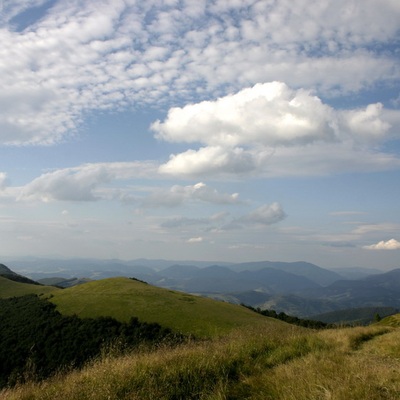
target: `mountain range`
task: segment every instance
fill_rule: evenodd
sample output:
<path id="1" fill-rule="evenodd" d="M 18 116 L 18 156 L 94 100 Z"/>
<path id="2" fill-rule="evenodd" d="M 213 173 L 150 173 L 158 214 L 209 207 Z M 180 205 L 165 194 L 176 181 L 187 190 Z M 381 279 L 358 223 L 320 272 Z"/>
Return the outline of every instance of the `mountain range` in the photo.
<path id="1" fill-rule="evenodd" d="M 304 261 L 294 262 L 274 262 L 270 261 L 239 263 L 217 263 L 193 261 L 184 261 L 152 260 L 141 259 L 129 261 L 113 260 L 50 260 L 33 259 L 29 260 L 15 261 L 13 269 L 26 276 L 42 283 L 66 287 L 88 281 L 118 276 L 133 277 L 161 287 L 199 295 L 238 304 L 244 304 L 263 309 L 270 309 L 301 317 L 311 317 L 317 314 L 326 313 L 344 309 L 366 307 L 385 307 L 400 308 L 400 269 L 384 272 L 359 268 L 350 269 L 348 274 L 340 274 L 341 269 L 332 271 Z M 349 276 L 358 277 L 358 279 L 345 279 Z"/>

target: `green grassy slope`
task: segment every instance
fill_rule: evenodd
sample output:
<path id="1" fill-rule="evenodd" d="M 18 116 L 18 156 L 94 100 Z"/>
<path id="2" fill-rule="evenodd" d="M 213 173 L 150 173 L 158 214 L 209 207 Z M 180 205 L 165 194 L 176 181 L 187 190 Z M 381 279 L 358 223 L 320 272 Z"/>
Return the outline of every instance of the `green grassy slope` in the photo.
<path id="1" fill-rule="evenodd" d="M 47 294 L 52 292 L 56 292 L 58 289 L 48 286 L 43 286 L 24 283 L 16 282 L 0 276 L 0 298 L 5 298 L 22 296 L 28 294 Z"/>
<path id="2" fill-rule="evenodd" d="M 400 314 L 396 314 L 389 316 L 382 319 L 380 322 L 376 323 L 376 325 L 389 326 L 396 327 L 400 327 Z"/>
<path id="3" fill-rule="evenodd" d="M 50 299 L 61 313 L 67 315 L 76 314 L 80 317 L 112 316 L 120 321 L 126 322 L 133 316 L 144 322 L 156 322 L 163 326 L 185 334 L 192 334 L 199 337 L 211 337 L 225 334 L 235 328 L 266 323 L 279 323 L 279 322 L 259 315 L 243 307 L 183 293 L 160 288 L 127 278 L 111 278 L 91 282 L 54 292 L 54 296 Z"/>

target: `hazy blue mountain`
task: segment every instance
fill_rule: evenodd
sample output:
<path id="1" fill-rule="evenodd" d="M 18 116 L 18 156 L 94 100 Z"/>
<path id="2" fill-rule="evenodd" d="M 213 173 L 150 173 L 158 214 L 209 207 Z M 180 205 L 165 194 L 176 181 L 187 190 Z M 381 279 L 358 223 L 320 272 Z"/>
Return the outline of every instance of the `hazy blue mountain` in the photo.
<path id="1" fill-rule="evenodd" d="M 0 263 L 0 275 L 15 275 L 17 274 L 10 269 L 10 268 L 5 265 Z"/>
<path id="2" fill-rule="evenodd" d="M 357 280 L 360 279 L 367 278 L 365 277 L 372 275 L 381 274 L 384 272 L 381 270 L 369 268 L 357 267 L 349 267 L 347 268 L 330 268 L 329 270 L 335 272 L 341 276 L 345 279 Z"/>
<path id="3" fill-rule="evenodd" d="M 318 314 L 310 317 L 312 319 L 320 321 L 327 323 L 334 323 L 338 324 L 342 323 L 353 324 L 358 324 L 363 325 L 368 324 L 374 321 L 377 314 L 381 318 L 398 313 L 399 311 L 398 309 L 391 307 L 364 307 L 358 308 L 343 309 L 335 311 L 322 314 Z"/>
<path id="4" fill-rule="evenodd" d="M 110 277 L 120 276 L 135 277 L 139 279 L 145 280 L 155 274 L 155 270 L 145 266 L 135 265 L 130 265 L 122 261 L 116 260 L 102 260 L 82 259 L 60 260 L 36 259 L 30 259 L 21 261 L 14 261 L 15 268 L 18 272 L 35 280 L 57 277 L 68 279 L 77 278 L 102 279 Z"/>
<path id="5" fill-rule="evenodd" d="M 390 288 L 396 290 L 400 290 L 400 268 L 398 268 L 387 272 L 380 274 L 369 276 L 363 280 L 373 285 L 389 289 Z"/>
<path id="6" fill-rule="evenodd" d="M 256 289 L 271 293 L 286 293 L 312 288 L 321 287 L 314 282 L 306 278 L 286 272 L 275 269 L 267 268 L 257 271 L 248 271 L 236 272 L 226 267 L 216 265 L 200 269 L 192 266 L 174 266 L 158 272 L 159 279 L 152 282 L 158 285 L 165 287 L 169 287 L 189 292 L 202 293 L 221 293 L 247 291 Z"/>
<path id="7" fill-rule="evenodd" d="M 229 266 L 233 264 L 229 262 L 203 261 L 193 260 L 173 260 L 155 259 L 157 260 L 151 259 L 146 259 L 140 258 L 142 259 L 138 259 L 127 261 L 125 262 L 129 265 L 136 266 L 145 266 L 157 270 L 163 270 L 171 266 L 175 265 L 190 266 L 194 266 L 199 268 L 203 268 L 215 265 L 224 266 Z"/>
<path id="8" fill-rule="evenodd" d="M 270 288 L 270 291 L 266 290 L 254 290 L 235 292 L 228 292 L 224 295 L 226 300 L 238 303 L 242 303 L 263 309 L 272 309 L 278 312 L 282 311 L 289 315 L 293 315 L 301 317 L 311 317 L 318 314 L 336 311 L 350 308 L 383 307 L 400 308 L 400 269 L 396 269 L 382 274 L 372 275 L 366 278 L 359 280 L 339 280 L 326 287 L 308 287 L 307 289 L 297 291 L 293 290 L 276 294 L 276 288 Z M 225 299 L 220 294 L 219 299 Z M 247 271 L 246 275 L 251 272 Z"/>
<path id="9" fill-rule="evenodd" d="M 242 263 L 211 263 L 199 261 L 179 261 L 138 259 L 129 261 L 117 260 L 74 259 L 62 260 L 35 259 L 31 258 L 12 262 L 12 267 L 0 266 L 6 272 L 11 270 L 35 280 L 46 278 L 57 277 L 68 280 L 88 278 L 89 279 L 99 279 L 116 276 L 133 277 L 159 286 L 212 297 L 231 302 L 247 304 L 254 307 L 266 308 L 284 312 L 288 314 L 303 317 L 348 308 L 373 307 L 389 307 L 400 308 L 400 269 L 378 274 L 371 274 L 377 271 L 360 268 L 348 270 L 347 276 L 357 274 L 370 274 L 361 279 L 346 279 L 337 273 L 306 262 L 273 262 L 269 261 Z"/>
<path id="10" fill-rule="evenodd" d="M 0 276 L 1 276 L 10 280 L 22 283 L 26 283 L 30 284 L 39 285 L 39 283 L 22 275 L 16 273 L 10 269 L 10 268 L 3 264 L 0 264 Z"/>
<path id="11" fill-rule="evenodd" d="M 266 295 L 263 301 L 259 297 L 253 307 L 259 307 L 264 310 L 274 310 L 279 313 L 280 312 L 299 317 L 307 317 L 314 314 L 327 312 L 336 310 L 341 307 L 333 301 L 325 299 L 309 299 L 292 294 L 274 294 Z M 239 294 L 237 297 L 241 298 Z"/>
<path id="12" fill-rule="evenodd" d="M 186 279 L 193 278 L 197 273 L 200 269 L 201 268 L 191 265 L 184 265 L 176 264 L 164 269 L 158 273 L 158 275 L 166 278 L 181 279 Z"/>
<path id="13" fill-rule="evenodd" d="M 277 293 L 282 293 L 295 292 L 310 288 L 318 288 L 322 287 L 313 281 L 304 277 L 278 269 L 268 268 L 254 271 L 243 271 L 238 274 L 243 277 L 244 280 L 251 281 L 257 283 L 260 287 L 264 287 L 270 291 Z"/>
<path id="14" fill-rule="evenodd" d="M 237 273 L 226 267 L 218 265 L 214 265 L 200 269 L 198 269 L 194 277 L 199 277 L 216 278 L 220 278 L 237 277 L 238 275 Z"/>
<path id="15" fill-rule="evenodd" d="M 261 262 L 252 262 L 235 264 L 229 267 L 231 269 L 235 271 L 255 271 L 267 268 L 275 269 L 293 274 L 304 277 L 322 286 L 326 286 L 344 277 L 337 273 L 320 267 L 311 263 L 301 261 L 297 262 L 279 262 L 263 261 Z"/>
<path id="16" fill-rule="evenodd" d="M 148 259 L 138 259 L 129 261 L 110 259 L 106 260 L 96 259 L 78 259 L 80 258 L 66 259 L 23 258 L 12 261 L 15 270 L 22 274 L 32 277 L 32 279 L 39 279 L 57 276 L 65 278 L 82 277 L 88 277 L 92 279 L 100 279 L 115 276 L 135 276 L 140 279 L 149 278 L 157 273 L 174 265 L 182 265 L 188 268 L 193 267 L 202 268 L 217 264 L 215 262 L 197 261 L 179 261 L 156 259 L 152 260 Z M 219 263 L 222 267 L 231 263 Z"/>
<path id="17" fill-rule="evenodd" d="M 322 289 L 316 288 L 302 293 L 303 297 L 312 298 L 325 299 L 333 301 L 344 306 L 343 308 L 371 306 L 385 306 L 400 307 L 400 269 L 396 269 L 385 273 L 374 275 L 358 280 L 340 280 Z"/>
<path id="18" fill-rule="evenodd" d="M 203 268 L 197 268 L 192 266 L 188 268 L 175 266 L 172 269 L 172 275 L 170 269 L 159 271 L 158 275 L 161 279 L 154 283 L 164 287 L 169 287 L 192 293 L 206 293 L 204 292 L 224 293 L 228 291 L 233 291 L 250 290 L 254 288 L 254 282 L 243 281 L 239 274 L 223 266 L 215 265 Z"/>

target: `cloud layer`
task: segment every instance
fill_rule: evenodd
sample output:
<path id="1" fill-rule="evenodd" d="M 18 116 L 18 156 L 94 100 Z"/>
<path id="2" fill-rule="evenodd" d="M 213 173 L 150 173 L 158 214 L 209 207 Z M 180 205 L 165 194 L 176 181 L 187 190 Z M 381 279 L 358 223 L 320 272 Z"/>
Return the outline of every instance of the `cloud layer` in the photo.
<path id="1" fill-rule="evenodd" d="M 155 167 L 151 163 L 139 162 L 126 162 L 107 163 L 87 164 L 77 167 L 61 169 L 43 174 L 20 189 L 19 200 L 40 200 L 45 202 L 54 200 L 69 201 L 92 201 L 100 199 L 104 197 L 100 191 L 101 188 L 114 181 L 144 177 L 151 177 L 154 173 Z"/>
<path id="2" fill-rule="evenodd" d="M 314 88 L 328 96 L 354 92 L 379 84 L 388 85 L 398 81 L 399 69 L 397 57 L 390 43 L 398 37 L 399 5 L 392 1 L 364 1 L 361 7 L 358 1 L 339 0 L 323 2 L 300 0 L 295 5 L 284 2 L 255 2 L 251 0 L 228 2 L 222 0 L 148 1 L 131 0 L 70 2 L 57 1 L 50 4 L 42 0 L 2 2 L 0 39 L 2 44 L 0 70 L 0 143 L 11 145 L 57 143 L 72 134 L 80 125 L 85 115 L 94 111 L 132 107 L 138 108 L 150 104 L 160 106 L 222 96 L 257 83 L 278 80 L 296 88 Z M 307 113 L 301 130 L 293 130 L 304 118 L 302 108 L 291 114 L 294 120 L 278 116 L 277 120 L 286 124 L 285 137 L 270 132 L 269 140 L 284 144 L 290 138 L 299 141 L 314 141 L 316 128 L 320 130 L 319 137 L 330 138 L 332 128 L 317 116 L 326 112 L 326 106 L 304 94 L 317 111 L 316 118 L 310 126 Z M 21 26 L 21 13 L 39 8 L 45 14 Z M 363 118 L 359 116 L 349 125 L 363 123 Z M 302 102 L 302 92 L 298 92 L 297 99 Z M 255 125 L 248 114 L 247 122 Z M 229 136 L 229 125 L 224 127 Z M 219 135 L 217 141 L 226 140 Z M 272 119 L 270 126 L 277 125 Z"/>
<path id="3" fill-rule="evenodd" d="M 13 197 L 21 201 L 40 201 L 44 202 L 59 201 L 68 201 L 79 202 L 103 200 L 117 200 L 135 203 L 145 208 L 162 207 L 177 207 L 189 202 L 201 202 L 220 205 L 232 205 L 242 203 L 238 193 L 222 193 L 206 184 L 201 182 L 191 185 L 176 185 L 163 189 L 156 186 L 129 187 L 122 188 L 120 182 L 135 179 L 153 179 L 157 177 L 156 166 L 151 163 L 135 162 L 115 163 L 84 164 L 78 167 L 61 169 L 43 174 L 26 185 L 20 188 L 14 187 L 9 189 L 6 185 L 6 177 L 5 173 L 0 173 L 0 190 L 3 189 L 4 193 L 3 197 Z"/>
<path id="4" fill-rule="evenodd" d="M 179 217 L 169 218 L 160 225 L 164 228 L 173 229 L 184 229 L 188 227 L 198 226 L 204 226 L 203 230 L 217 232 L 256 228 L 264 228 L 268 226 L 276 224 L 284 220 L 287 216 L 281 205 L 276 202 L 271 204 L 265 204 L 239 217 L 233 217 L 228 213 L 220 213 L 207 217 L 199 218 Z"/>

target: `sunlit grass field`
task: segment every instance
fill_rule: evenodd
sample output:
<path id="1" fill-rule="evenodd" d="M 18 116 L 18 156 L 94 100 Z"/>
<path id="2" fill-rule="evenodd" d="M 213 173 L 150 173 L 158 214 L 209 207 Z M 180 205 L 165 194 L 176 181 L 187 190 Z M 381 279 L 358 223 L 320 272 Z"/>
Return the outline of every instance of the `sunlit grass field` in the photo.
<path id="1" fill-rule="evenodd" d="M 166 347 L 117 356 L 106 352 L 102 357 L 88 365 L 82 370 L 56 376 L 50 380 L 40 383 L 32 382 L 0 393 L 1 398 L 7 400 L 26 400 L 30 399 L 53 400 L 91 399 L 95 400 L 162 399 L 238 399 L 279 399 L 286 400 L 333 399 L 337 400 L 384 399 L 400 399 L 400 361 L 399 356 L 400 330 L 377 326 L 318 331 L 313 331 L 284 324 L 271 323 L 261 326 L 244 328 L 231 332 L 228 336 L 197 342 L 187 343 L 174 348 Z"/>
<path id="2" fill-rule="evenodd" d="M 136 317 L 143 322 L 156 322 L 177 332 L 198 337 L 212 337 L 226 334 L 233 329 L 265 322 L 265 318 L 243 307 L 223 302 L 219 302 L 209 299 L 180 292 L 160 288 L 127 278 L 110 278 L 91 282 L 55 292 L 49 300 L 57 305 L 57 310 L 66 316 L 75 314 L 83 318 L 88 317 L 111 316 L 122 322 L 127 322 L 132 317 Z"/>
<path id="3" fill-rule="evenodd" d="M 37 295 L 50 293 L 57 292 L 59 289 L 49 286 L 43 286 L 31 284 L 16 282 L 0 276 L 0 298 L 5 298 L 22 296 L 28 294 L 37 294 Z"/>

